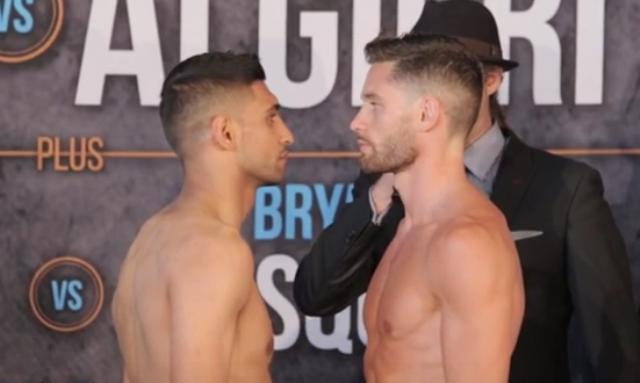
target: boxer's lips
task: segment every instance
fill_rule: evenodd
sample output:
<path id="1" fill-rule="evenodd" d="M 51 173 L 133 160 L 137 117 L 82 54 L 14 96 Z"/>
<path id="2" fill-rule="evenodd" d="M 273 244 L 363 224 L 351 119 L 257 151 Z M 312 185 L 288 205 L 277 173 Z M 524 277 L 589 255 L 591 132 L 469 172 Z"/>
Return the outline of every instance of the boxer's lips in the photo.
<path id="1" fill-rule="evenodd" d="M 367 141 L 359 138 L 358 140 L 357 138 L 357 142 L 359 149 L 360 152 L 364 154 L 365 150 L 370 151 L 372 150 L 372 148 L 371 144 Z"/>

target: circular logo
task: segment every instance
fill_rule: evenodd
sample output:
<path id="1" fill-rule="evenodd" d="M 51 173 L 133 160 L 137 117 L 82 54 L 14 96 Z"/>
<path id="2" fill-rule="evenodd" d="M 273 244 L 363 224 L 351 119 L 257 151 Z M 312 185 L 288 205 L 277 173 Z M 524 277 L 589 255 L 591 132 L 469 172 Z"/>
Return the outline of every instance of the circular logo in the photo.
<path id="1" fill-rule="evenodd" d="M 28 61 L 42 54 L 51 46 L 58 36 L 62 27 L 64 16 L 64 7 L 63 0 L 2 0 L 0 4 L 0 62 L 13 64 Z"/>
<path id="2" fill-rule="evenodd" d="M 90 325 L 97 317 L 103 305 L 104 299 L 104 286 L 100 276 L 94 267 L 84 260 L 74 257 L 66 256 L 53 259 L 40 266 L 31 280 L 29 291 L 29 298 L 31 309 L 38 320 L 45 326 L 53 330 L 61 332 L 71 332 L 83 329 Z"/>

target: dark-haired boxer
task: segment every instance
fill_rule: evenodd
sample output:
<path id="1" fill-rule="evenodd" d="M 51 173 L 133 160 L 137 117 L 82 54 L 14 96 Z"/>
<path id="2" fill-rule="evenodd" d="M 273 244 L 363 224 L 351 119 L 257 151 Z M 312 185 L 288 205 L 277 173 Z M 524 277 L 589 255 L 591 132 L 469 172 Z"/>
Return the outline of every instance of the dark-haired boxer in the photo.
<path id="1" fill-rule="evenodd" d="M 122 267 L 112 306 L 113 317 L 124 364 L 124 382 L 174 383 L 227 382 L 263 383 L 271 381 L 268 368 L 273 350 L 271 321 L 253 278 L 254 262 L 250 249 L 240 233 L 240 226 L 253 205 L 256 188 L 262 184 L 282 181 L 287 157 L 287 148 L 293 141 L 293 136 L 279 114 L 278 101 L 264 83 L 264 72 L 255 54 L 209 53 L 193 57 L 181 63 L 171 71 L 164 83 L 160 113 L 166 137 L 180 159 L 184 169 L 183 187 L 178 197 L 144 224 L 132 245 Z"/>

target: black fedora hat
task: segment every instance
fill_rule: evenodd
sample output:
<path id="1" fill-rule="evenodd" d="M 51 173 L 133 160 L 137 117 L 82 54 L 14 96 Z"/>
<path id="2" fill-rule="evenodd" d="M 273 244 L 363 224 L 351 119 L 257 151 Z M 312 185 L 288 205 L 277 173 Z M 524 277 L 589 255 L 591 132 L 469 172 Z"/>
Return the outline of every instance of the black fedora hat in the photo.
<path id="1" fill-rule="evenodd" d="M 445 1 L 426 1 L 420 18 L 413 28 L 411 33 L 444 35 L 456 38 L 478 57 L 484 63 L 497 65 L 508 71 L 518 66 L 517 62 L 503 58 L 501 46 L 496 22 L 490 11 L 481 3 L 471 0 L 447 0 Z"/>

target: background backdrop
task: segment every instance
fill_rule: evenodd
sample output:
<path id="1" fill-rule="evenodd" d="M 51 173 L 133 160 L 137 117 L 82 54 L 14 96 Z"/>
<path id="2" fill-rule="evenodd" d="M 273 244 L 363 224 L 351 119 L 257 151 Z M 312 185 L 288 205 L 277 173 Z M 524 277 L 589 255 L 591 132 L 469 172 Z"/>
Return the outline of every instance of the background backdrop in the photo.
<path id="1" fill-rule="evenodd" d="M 283 114 L 297 138 L 293 151 L 348 151 L 356 148 L 347 127 L 357 108 L 360 89 L 366 70 L 361 48 L 380 32 L 394 34 L 410 30 L 421 11 L 423 0 L 0 0 L 0 382 L 116 382 L 121 376 L 121 363 L 108 310 L 122 259 L 142 222 L 177 194 L 182 178 L 178 161 L 169 157 L 157 114 L 158 95 L 164 75 L 183 58 L 207 50 L 259 51 L 270 85 L 285 108 Z M 485 4 L 496 14 L 506 54 L 522 63 L 505 82 L 501 95 L 512 129 L 530 144 L 545 149 L 588 149 L 562 152 L 597 168 L 602 173 L 609 201 L 628 248 L 637 299 L 640 288 L 640 150 L 626 150 L 640 147 L 640 45 L 640 4 L 635 0 L 486 0 Z M 338 207 L 349 199 L 351 182 L 358 173 L 357 161 L 349 159 L 292 159 L 284 185 L 259 190 L 255 210 L 243 230 L 255 250 L 258 286 L 269 305 L 276 335 L 273 374 L 275 382 L 357 381 L 359 375 L 364 337 L 356 305 L 322 321 L 300 315 L 292 303 L 292 282 L 298 263 L 324 225 L 330 224 Z M 42 326 L 28 303 L 29 286 L 38 266 L 60 256 L 76 256 L 94 265 L 104 281 L 104 305 L 95 322 L 77 332 L 61 333 Z M 95 301 L 96 290 L 64 284 L 64 269 L 40 287 L 38 298 L 51 315 L 70 321 L 79 320 Z M 81 153 L 72 164 L 65 152 Z"/>

